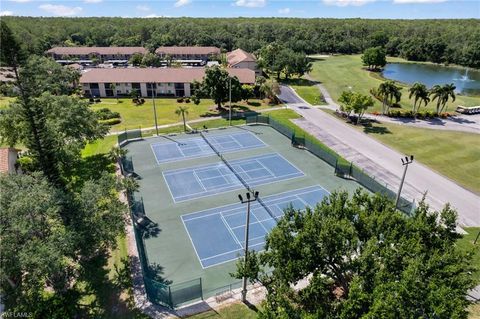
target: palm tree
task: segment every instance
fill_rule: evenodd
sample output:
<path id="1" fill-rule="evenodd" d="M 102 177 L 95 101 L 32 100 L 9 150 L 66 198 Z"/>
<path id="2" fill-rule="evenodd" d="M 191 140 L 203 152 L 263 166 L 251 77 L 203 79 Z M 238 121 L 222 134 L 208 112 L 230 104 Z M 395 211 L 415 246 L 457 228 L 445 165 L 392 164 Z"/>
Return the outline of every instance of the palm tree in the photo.
<path id="1" fill-rule="evenodd" d="M 188 107 L 184 106 L 180 106 L 175 110 L 175 114 L 177 115 L 181 115 L 183 120 L 184 128 L 185 133 L 187 131 L 186 124 L 186 120 L 185 115 L 188 115 Z"/>
<path id="2" fill-rule="evenodd" d="M 409 90 L 410 94 L 409 95 L 410 100 L 414 96 L 414 102 L 412 111 L 415 117 L 422 103 L 423 102 L 425 106 L 430 102 L 429 93 L 429 92 L 425 85 L 421 83 L 417 82 L 415 82 L 411 88 Z"/>
<path id="3" fill-rule="evenodd" d="M 444 86 L 436 85 L 431 89 L 430 94 L 431 95 L 433 95 L 432 101 L 433 101 L 437 98 L 436 113 L 438 115 L 443 112 L 444 109 L 450 97 L 452 98 L 452 102 L 454 102 L 456 98 L 455 93 L 456 86 L 453 83 L 451 84 L 445 84 Z"/>
<path id="4" fill-rule="evenodd" d="M 109 156 L 113 161 L 118 162 L 124 157 L 125 157 L 128 151 L 128 150 L 120 148 L 121 147 L 114 146 L 109 152 Z"/>
<path id="5" fill-rule="evenodd" d="M 393 103 L 393 99 L 395 99 L 395 103 L 399 102 L 401 98 L 401 87 L 396 86 L 394 81 L 389 80 L 380 84 L 378 90 L 377 89 L 378 94 L 382 97 L 382 112 L 384 115 L 388 114 L 389 108 Z"/>
<path id="6" fill-rule="evenodd" d="M 117 102 L 117 104 L 119 100 L 116 90 L 116 84 L 112 83 L 111 83 L 109 88 L 113 91 L 114 96 L 116 97 Z"/>

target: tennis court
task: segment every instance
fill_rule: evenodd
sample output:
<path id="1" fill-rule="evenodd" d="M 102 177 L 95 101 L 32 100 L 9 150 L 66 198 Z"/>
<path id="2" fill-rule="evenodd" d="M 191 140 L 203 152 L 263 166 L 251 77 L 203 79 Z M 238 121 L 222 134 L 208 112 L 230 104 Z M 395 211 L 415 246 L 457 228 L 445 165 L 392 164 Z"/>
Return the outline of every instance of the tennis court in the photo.
<path id="1" fill-rule="evenodd" d="M 251 187 L 289 179 L 304 176 L 303 172 L 301 171 L 278 153 L 272 153 L 258 156 L 228 161 L 234 172 L 226 165 L 222 162 L 174 170 L 164 171 L 163 175 L 170 191 L 171 196 L 176 203 L 222 193 L 245 187 L 240 180 L 241 179 Z"/>
<path id="2" fill-rule="evenodd" d="M 207 144 L 203 138 L 199 137 L 194 138 L 180 139 L 176 141 L 170 138 L 170 142 L 158 143 L 152 143 L 151 147 L 158 164 L 187 159 L 215 155 L 214 150 Z M 228 153 L 250 149 L 262 147 L 266 146 L 260 139 L 250 132 L 241 132 L 239 133 L 224 134 L 218 135 L 213 135 L 208 138 L 210 142 L 220 153 Z"/>
<path id="3" fill-rule="evenodd" d="M 203 269 L 233 260 L 243 254 L 246 219 L 246 206 L 241 204 L 233 204 L 184 215 L 181 218 Z M 316 185 L 308 187 L 265 197 L 263 201 L 273 213 L 275 218 L 279 218 L 284 215 L 284 210 L 290 206 L 296 209 L 303 210 L 308 206 L 313 207 L 330 193 L 320 186 Z M 265 237 L 276 224 L 276 220 L 257 202 L 254 202 L 251 207 L 249 245 L 249 250 L 263 250 L 265 242 Z"/>

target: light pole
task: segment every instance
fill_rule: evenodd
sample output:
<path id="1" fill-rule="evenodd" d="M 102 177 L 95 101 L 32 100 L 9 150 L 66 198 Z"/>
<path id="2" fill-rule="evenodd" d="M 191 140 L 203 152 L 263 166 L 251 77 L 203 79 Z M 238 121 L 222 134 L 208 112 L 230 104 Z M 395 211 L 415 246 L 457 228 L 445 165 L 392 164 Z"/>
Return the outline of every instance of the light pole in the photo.
<path id="1" fill-rule="evenodd" d="M 229 126 L 233 125 L 232 124 L 231 122 L 232 120 L 232 115 L 231 98 L 231 78 L 229 75 Z"/>
<path id="2" fill-rule="evenodd" d="M 410 164 L 413 162 L 414 156 L 412 155 L 409 156 L 411 157 L 406 156 L 406 157 L 401 159 L 403 167 L 404 165 L 405 167 L 402 178 L 397 195 L 395 203 L 395 208 L 399 207 L 398 206 L 399 201 L 405 178 L 408 166 Z"/>
<path id="3" fill-rule="evenodd" d="M 157 137 L 159 135 L 158 128 L 157 120 L 156 109 L 155 100 L 156 86 L 154 90 L 154 84 L 153 82 L 149 84 L 151 85 L 152 100 L 154 112 L 155 125 L 156 133 Z"/>
<path id="4" fill-rule="evenodd" d="M 253 199 L 250 192 L 246 193 L 246 200 L 244 200 L 241 194 L 238 195 L 239 199 L 242 204 L 247 203 L 246 225 L 245 232 L 245 239 L 244 260 L 245 266 L 247 266 L 248 258 L 248 244 L 249 234 L 250 212 L 250 203 L 256 201 L 260 192 L 257 191 L 253 193 Z M 241 291 L 242 297 L 242 302 L 246 302 L 247 286 L 247 277 L 245 275 L 243 276 L 242 293 Z"/>

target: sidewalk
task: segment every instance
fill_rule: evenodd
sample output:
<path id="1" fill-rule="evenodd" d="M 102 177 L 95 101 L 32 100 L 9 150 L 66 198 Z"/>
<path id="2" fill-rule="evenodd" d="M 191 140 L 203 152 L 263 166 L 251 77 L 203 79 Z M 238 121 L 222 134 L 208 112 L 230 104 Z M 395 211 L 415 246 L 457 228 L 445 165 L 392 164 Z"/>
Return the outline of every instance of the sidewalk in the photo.
<path id="1" fill-rule="evenodd" d="M 209 120 L 223 119 L 221 118 L 227 119 L 227 118 L 220 116 L 213 116 L 211 117 L 203 118 L 187 121 L 185 122 L 188 124 L 198 123 L 202 122 L 211 121 Z M 183 125 L 183 122 L 178 122 L 174 123 L 161 125 L 157 125 L 159 129 L 166 128 Z M 269 111 L 278 110 L 282 109 L 282 106 L 277 106 L 256 111 L 254 111 L 260 113 Z M 126 131 L 124 130 L 120 130 L 122 131 L 110 131 L 107 135 L 107 136 L 112 135 L 117 135 L 122 133 Z M 151 126 L 153 127 L 149 127 L 141 128 L 141 132 L 155 130 L 155 126 Z"/>
<path id="2" fill-rule="evenodd" d="M 400 153 L 318 109 L 312 107 L 301 99 L 288 87 L 282 85 L 282 91 L 279 97 L 299 114 L 303 116 L 304 120 L 296 122 L 324 143 L 371 174 L 380 181 L 390 186 L 392 190 L 397 190 L 404 170 L 399 159 L 406 155 Z M 458 223 L 462 226 L 480 226 L 480 198 L 475 194 L 461 187 L 454 182 L 416 161 L 409 167 L 403 194 L 408 198 L 414 198 L 418 202 L 427 191 L 426 200 L 434 210 L 440 210 L 449 201 L 458 212 Z"/>
<path id="3" fill-rule="evenodd" d="M 414 127 L 423 128 L 443 130 L 461 131 L 464 132 L 480 134 L 480 114 L 474 115 L 463 115 L 459 114 L 449 119 L 442 119 L 440 118 L 428 120 L 417 120 L 402 118 L 393 118 L 381 115 L 376 116 L 368 113 L 363 116 L 366 118 L 383 122 Z M 319 90 L 323 96 L 327 104 L 315 106 L 316 107 L 333 110 L 337 110 L 341 108 L 331 97 L 329 93 L 321 83 L 316 83 L 315 85 Z M 316 82 L 314 79 L 307 75 L 306 78 L 311 81 Z"/>

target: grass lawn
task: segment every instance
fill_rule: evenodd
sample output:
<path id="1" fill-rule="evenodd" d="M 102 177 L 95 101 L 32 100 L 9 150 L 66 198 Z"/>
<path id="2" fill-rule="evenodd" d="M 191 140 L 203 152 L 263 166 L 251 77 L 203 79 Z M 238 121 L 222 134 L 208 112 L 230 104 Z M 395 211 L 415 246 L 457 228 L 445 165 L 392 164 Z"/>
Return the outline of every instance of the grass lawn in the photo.
<path id="1" fill-rule="evenodd" d="M 480 231 L 480 227 L 470 227 L 464 229 L 468 234 L 464 235 L 462 238 L 457 241 L 457 246 L 461 251 L 472 252 L 474 253 L 473 257 L 472 264 L 477 266 L 478 268 L 474 274 L 474 280 L 476 284 L 480 284 L 480 237 L 475 245 L 473 244 L 477 235 Z"/>
<path id="2" fill-rule="evenodd" d="M 124 98 L 118 100 L 114 98 L 107 99 L 103 98 L 101 103 L 92 104 L 92 109 L 97 110 L 101 108 L 108 108 L 121 114 L 122 122 L 116 125 L 112 126 L 112 131 L 118 131 L 126 129 L 133 129 L 141 127 L 153 127 L 155 124 L 153 110 L 153 104 L 151 99 L 147 99 L 143 105 L 137 106 L 130 99 Z M 189 107 L 189 113 L 186 120 L 190 120 L 228 114 L 227 108 L 221 114 L 217 109 L 213 101 L 208 99 L 202 99 L 200 104 L 196 105 L 192 103 L 178 103 L 176 99 L 162 98 L 155 99 L 158 125 L 170 124 L 180 122 L 182 118 L 174 113 L 180 105 Z M 252 112 L 261 110 L 267 108 L 276 107 L 257 99 L 252 99 L 247 103 L 243 101 L 232 104 L 233 111 L 244 112 Z"/>
<path id="3" fill-rule="evenodd" d="M 372 123 L 371 125 L 355 126 L 354 127 L 377 139 L 383 143 L 405 154 L 411 154 L 415 155 L 415 159 L 443 175 L 453 180 L 460 185 L 480 195 L 480 147 L 478 134 L 462 132 L 436 130 L 430 129 L 411 127 L 396 124 L 386 123 Z M 331 114 L 334 112 L 327 112 Z"/>
<path id="4" fill-rule="evenodd" d="M 362 69 L 361 55 L 342 55 L 338 56 L 332 56 L 325 58 L 314 58 L 313 69 L 310 75 L 315 80 L 323 83 L 334 100 L 337 101 L 342 92 L 350 89 L 365 94 L 370 95 L 369 90 L 372 88 L 377 88 L 384 80 L 379 73 L 371 72 Z M 458 104 L 468 106 L 480 105 L 480 96 L 472 97 L 457 95 L 456 101 L 453 104 L 451 101 L 447 104 L 449 112 L 453 112 Z M 413 100 L 408 99 L 408 86 L 398 83 L 399 85 L 403 87 L 401 105 L 403 110 L 411 110 L 413 104 Z M 369 112 L 377 111 L 381 111 L 381 102 L 375 99 L 375 106 L 369 109 Z M 388 57 L 387 62 L 400 62 L 411 63 L 403 59 Z M 422 107 L 421 110 L 434 110 L 436 101 L 429 103 L 427 108 Z"/>
<path id="5" fill-rule="evenodd" d="M 322 95 L 318 88 L 315 85 L 315 83 L 306 79 L 291 79 L 287 81 L 286 80 L 282 81 L 282 82 L 291 86 L 295 90 L 297 94 L 301 96 L 304 100 L 313 105 L 319 105 L 324 104 L 324 100 Z"/>
<path id="6" fill-rule="evenodd" d="M 480 230 L 480 227 L 473 227 L 471 228 L 466 228 L 465 230 L 468 234 L 464 235 L 461 239 L 458 240 L 457 244 L 459 249 L 463 251 L 474 251 L 474 257 L 472 263 L 478 267 L 480 267 L 480 239 L 474 247 L 473 243 L 477 235 Z M 469 308 L 469 319 L 480 319 L 480 303 L 475 303 L 477 304 L 472 304 Z M 478 285 L 480 283 L 480 269 L 478 269 L 474 275 L 474 279 Z"/>
<path id="7" fill-rule="evenodd" d="M 15 99 L 14 97 L 10 97 L 0 96 L 0 109 L 6 108 L 9 104 L 9 103 Z"/>
<path id="8" fill-rule="evenodd" d="M 222 318 L 229 319 L 250 319 L 256 318 L 256 311 L 252 310 L 243 304 L 239 303 L 234 303 L 218 310 L 212 310 L 199 314 L 188 317 L 186 318 L 193 319 L 218 319 Z"/>

